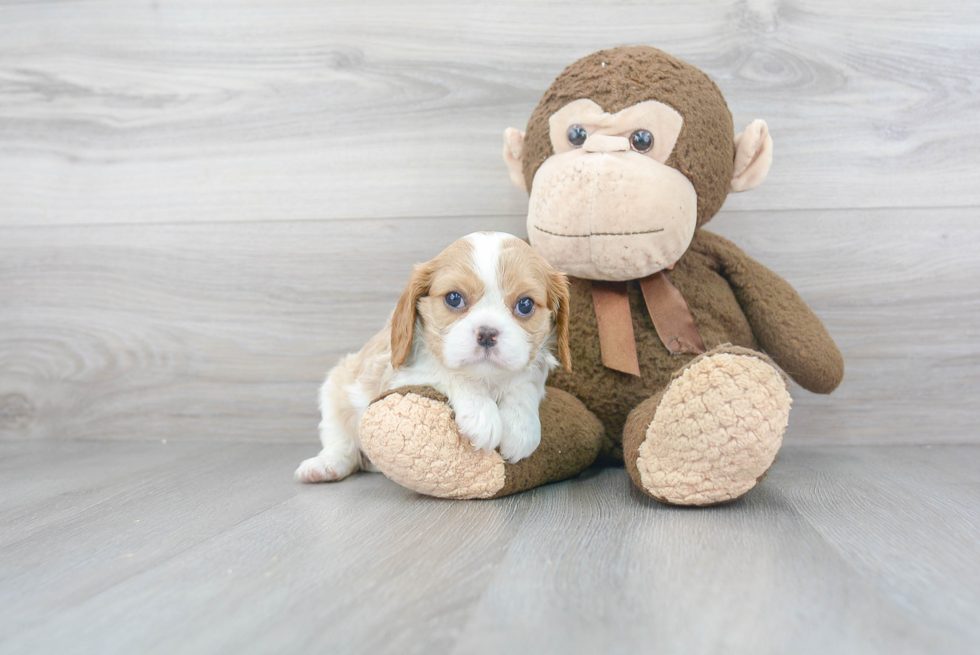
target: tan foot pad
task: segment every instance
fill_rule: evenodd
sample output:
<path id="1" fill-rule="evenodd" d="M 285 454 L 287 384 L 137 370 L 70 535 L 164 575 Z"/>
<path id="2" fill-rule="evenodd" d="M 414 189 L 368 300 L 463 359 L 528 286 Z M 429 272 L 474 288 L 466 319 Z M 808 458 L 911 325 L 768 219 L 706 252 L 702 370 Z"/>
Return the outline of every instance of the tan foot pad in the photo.
<path id="1" fill-rule="evenodd" d="M 374 465 L 393 481 L 418 493 L 443 498 L 467 499 L 491 497 L 503 487 L 505 479 L 504 461 L 498 452 L 476 451 L 470 443 L 461 437 L 451 409 L 444 402 L 413 393 L 391 393 L 371 405 L 363 416 L 359 433 L 362 447 Z"/>
<path id="2" fill-rule="evenodd" d="M 644 487 L 654 497 L 673 504 L 690 505 L 708 505 L 737 498 L 754 487 L 771 465 L 781 444 L 790 409 L 791 398 L 780 372 L 757 357 L 723 353 L 705 357 L 683 372 L 666 390 L 639 450 L 637 466 Z"/>

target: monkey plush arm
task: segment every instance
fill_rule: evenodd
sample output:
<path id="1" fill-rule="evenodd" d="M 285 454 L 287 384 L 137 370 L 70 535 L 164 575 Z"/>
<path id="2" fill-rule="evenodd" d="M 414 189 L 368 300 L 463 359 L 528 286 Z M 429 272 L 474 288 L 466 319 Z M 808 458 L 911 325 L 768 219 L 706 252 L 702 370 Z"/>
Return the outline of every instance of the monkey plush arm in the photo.
<path id="1" fill-rule="evenodd" d="M 845 369 L 842 355 L 820 320 L 804 302 L 788 282 L 748 256 L 730 241 L 700 229 L 699 236 L 690 247 L 716 260 L 720 272 L 728 281 L 760 346 L 798 383 L 807 390 L 817 393 L 830 393 L 840 384 Z"/>

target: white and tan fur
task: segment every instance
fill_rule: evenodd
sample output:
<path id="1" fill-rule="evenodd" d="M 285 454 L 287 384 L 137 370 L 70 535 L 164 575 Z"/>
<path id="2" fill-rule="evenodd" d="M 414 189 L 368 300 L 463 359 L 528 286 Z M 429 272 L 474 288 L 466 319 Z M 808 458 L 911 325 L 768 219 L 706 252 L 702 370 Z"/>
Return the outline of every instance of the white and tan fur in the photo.
<path id="1" fill-rule="evenodd" d="M 549 372 L 560 364 L 550 350 L 556 345 L 562 365 L 571 369 L 568 341 L 568 285 L 566 277 L 554 269 L 521 240 L 509 234 L 481 232 L 462 237 L 430 262 L 417 265 L 386 327 L 372 338 L 360 352 L 346 356 L 329 374 L 319 393 L 322 418 L 319 427 L 322 449 L 318 456 L 305 460 L 296 471 L 295 478 L 307 482 L 339 481 L 359 469 L 375 470 L 360 449 L 358 430 L 361 418 L 370 403 L 383 392 L 403 386 L 429 386 L 448 397 L 461 432 L 478 449 L 498 450 L 506 461 L 516 462 L 532 454 L 540 442 L 541 431 L 538 411 Z M 529 316 L 520 315 L 517 304 L 528 297 L 535 305 Z M 446 300 L 451 291 L 462 295 L 461 307 L 453 308 Z M 488 347 L 487 327 L 499 332 Z"/>

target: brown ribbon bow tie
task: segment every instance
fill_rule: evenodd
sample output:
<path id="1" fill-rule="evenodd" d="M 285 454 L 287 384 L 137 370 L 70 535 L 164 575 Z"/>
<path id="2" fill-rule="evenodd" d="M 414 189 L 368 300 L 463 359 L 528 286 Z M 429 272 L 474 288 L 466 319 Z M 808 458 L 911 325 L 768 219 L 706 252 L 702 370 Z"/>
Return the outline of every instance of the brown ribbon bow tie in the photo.
<path id="1" fill-rule="evenodd" d="M 597 319 L 602 362 L 606 367 L 636 376 L 640 375 L 627 282 L 592 281 L 592 296 Z M 706 352 L 705 346 L 684 298 L 661 271 L 638 281 L 648 310 L 659 338 L 671 354 L 700 354 Z"/>

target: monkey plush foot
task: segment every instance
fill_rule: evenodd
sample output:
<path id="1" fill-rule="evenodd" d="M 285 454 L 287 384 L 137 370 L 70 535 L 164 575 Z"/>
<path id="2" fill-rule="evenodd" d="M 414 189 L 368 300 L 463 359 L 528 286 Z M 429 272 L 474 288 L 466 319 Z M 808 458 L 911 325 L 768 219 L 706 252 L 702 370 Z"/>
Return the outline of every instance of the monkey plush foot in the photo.
<path id="1" fill-rule="evenodd" d="M 635 484 L 647 494 L 663 502 L 680 505 L 709 505 L 736 499 L 751 490 L 765 475 L 780 448 L 789 413 L 791 400 L 784 377 L 765 355 L 747 349 L 725 346 L 698 358 L 677 374 L 665 390 L 641 404 L 631 413 L 624 430 L 624 452 L 627 468 Z"/>
<path id="2" fill-rule="evenodd" d="M 364 452 L 381 472 L 400 485 L 422 494 L 442 498 L 469 499 L 501 497 L 574 476 L 592 464 L 597 457 L 604 434 L 601 423 L 580 401 L 560 390 L 549 388 L 539 410 L 542 424 L 542 442 L 531 456 L 514 464 L 507 463 L 498 453 L 477 450 L 459 433 L 453 412 L 444 396 L 428 388 L 406 387 L 392 391 L 370 405 L 362 418 L 359 435 Z"/>

